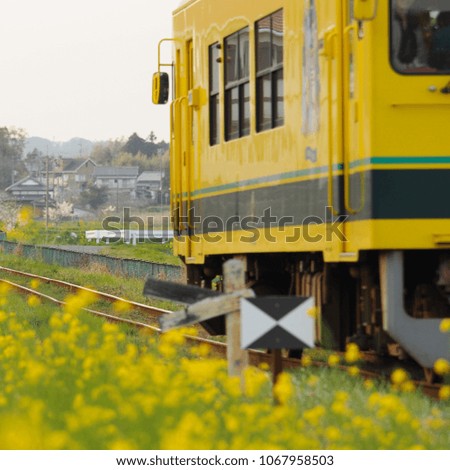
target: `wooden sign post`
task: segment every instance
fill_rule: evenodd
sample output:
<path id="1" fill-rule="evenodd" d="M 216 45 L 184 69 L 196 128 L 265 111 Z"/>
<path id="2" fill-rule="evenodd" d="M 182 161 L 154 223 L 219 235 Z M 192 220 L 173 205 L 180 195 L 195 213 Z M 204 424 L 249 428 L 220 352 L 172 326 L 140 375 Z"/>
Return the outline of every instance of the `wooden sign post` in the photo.
<path id="1" fill-rule="evenodd" d="M 187 304 L 184 309 L 163 316 L 159 318 L 160 327 L 162 332 L 178 327 L 190 325 L 223 315 L 226 319 L 228 371 L 230 376 L 241 376 L 241 382 L 243 386 L 243 371 L 248 365 L 248 352 L 240 347 L 241 332 L 240 311 L 241 306 L 240 302 L 241 298 L 248 298 L 256 296 L 253 291 L 245 288 L 245 266 L 243 261 L 238 259 L 231 259 L 223 264 L 224 287 L 225 293 L 216 292 L 194 286 L 183 285 L 161 280 L 147 279 L 144 289 L 144 296 L 163 298 Z"/>
<path id="2" fill-rule="evenodd" d="M 241 330 L 240 305 L 233 313 L 229 313 L 226 317 L 227 350 L 228 370 L 229 376 L 241 376 L 241 383 L 244 387 L 243 378 L 243 371 L 248 365 L 248 353 L 245 349 L 241 349 Z M 225 293 L 239 292 L 245 289 L 245 271 L 243 261 L 236 259 L 230 259 L 224 263 L 223 267 L 224 283 L 224 289 Z"/>
<path id="3" fill-rule="evenodd" d="M 315 328 L 315 320 L 312 314 L 315 302 L 313 298 L 285 296 L 256 298 L 253 290 L 245 288 L 245 264 L 241 259 L 233 258 L 223 264 L 224 294 L 193 286 L 182 285 L 171 282 L 147 279 L 143 295 L 168 299 L 187 304 L 184 309 L 160 317 L 159 321 L 162 332 L 178 327 L 198 323 L 225 314 L 226 321 L 228 372 L 230 376 L 241 376 L 241 387 L 244 388 L 243 372 L 249 363 L 247 348 L 271 349 L 272 353 L 272 371 L 274 385 L 282 369 L 281 349 L 300 349 L 314 346 Z"/>

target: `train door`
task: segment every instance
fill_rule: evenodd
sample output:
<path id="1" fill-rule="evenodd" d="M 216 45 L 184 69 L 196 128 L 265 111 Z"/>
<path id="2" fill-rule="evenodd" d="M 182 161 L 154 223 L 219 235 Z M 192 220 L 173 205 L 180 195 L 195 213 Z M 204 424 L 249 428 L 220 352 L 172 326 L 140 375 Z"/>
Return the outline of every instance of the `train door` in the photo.
<path id="1" fill-rule="evenodd" d="M 343 202 L 342 176 L 343 154 L 343 104 L 342 93 L 343 85 L 342 36 L 342 7 L 344 0 L 336 0 L 332 2 L 315 0 L 319 26 L 319 38 L 323 35 L 323 43 L 320 56 L 320 81 L 321 85 L 320 94 L 323 98 L 324 112 L 323 122 L 321 126 L 322 142 L 322 153 L 327 156 L 328 177 L 327 204 L 330 212 L 327 216 L 334 220 L 342 215 L 344 211 Z M 329 245 L 327 249 L 329 259 L 337 260 L 344 249 L 343 240 L 339 237 L 327 237 Z M 314 6 L 314 0 L 308 0 L 309 7 Z M 307 10 L 304 15 L 312 15 Z"/>
<path id="2" fill-rule="evenodd" d="M 174 230 L 179 239 L 176 254 L 183 256 L 187 259 L 191 256 L 190 224 L 191 212 L 191 171 L 193 146 L 192 131 L 192 125 L 193 121 L 192 110 L 188 102 L 188 90 L 192 89 L 193 79 L 193 48 L 192 39 L 183 44 L 184 48 L 176 48 L 176 97 L 172 104 L 172 144 L 174 148 L 173 153 L 172 183 L 173 189 L 172 207 Z"/>
<path id="3" fill-rule="evenodd" d="M 323 51 L 322 55 L 324 59 L 322 77 L 322 82 L 325 86 L 324 94 L 327 104 L 327 146 L 326 153 L 328 157 L 328 205 L 331 209 L 333 219 L 358 212 L 362 209 L 364 183 L 357 178 L 350 176 L 350 162 L 355 159 L 359 151 L 359 138 L 360 140 L 358 101 L 359 96 L 357 72 L 358 68 L 358 25 L 352 16 L 353 0 L 336 0 L 333 4 L 335 8 L 330 8 L 330 2 L 321 2 L 322 10 L 319 14 L 324 18 L 322 26 L 324 30 Z M 353 261 L 357 259 L 357 253 L 348 252 L 346 237 L 346 226 L 344 222 L 341 227 L 341 231 L 344 235 L 343 239 L 333 241 L 332 250 L 339 260 Z"/>
<path id="4" fill-rule="evenodd" d="M 353 0 L 345 0 L 342 9 L 343 16 L 342 21 L 342 66 L 343 133 L 342 151 L 343 159 L 343 170 L 344 174 L 343 189 L 344 210 L 347 215 L 353 215 L 362 210 L 364 203 L 364 171 L 354 175 L 351 174 L 351 162 L 358 160 L 360 138 L 359 119 L 359 102 L 360 90 L 359 90 L 361 67 L 358 54 L 363 38 L 358 36 L 361 32 L 357 23 L 353 18 Z M 347 251 L 344 242 L 344 252 Z"/>
<path id="5" fill-rule="evenodd" d="M 376 153 L 381 155 L 402 157 L 403 168 L 407 161 L 422 156 L 423 168 L 431 168 L 431 164 L 446 163 L 440 158 L 449 156 L 448 129 L 450 101 L 450 0 L 419 0 L 413 1 L 389 0 L 379 6 L 379 14 L 386 20 L 379 24 L 380 37 L 384 39 L 379 49 L 383 50 L 383 57 L 379 51 L 375 51 L 379 65 L 377 80 L 383 74 L 390 85 L 379 90 L 376 108 L 383 120 L 383 126 L 377 125 L 376 130 L 383 128 L 383 134 L 376 140 L 380 143 Z M 430 179 L 424 193 L 431 195 L 438 184 Z M 430 210 L 436 202 L 430 200 Z M 425 200 L 421 200 L 425 207 Z"/>

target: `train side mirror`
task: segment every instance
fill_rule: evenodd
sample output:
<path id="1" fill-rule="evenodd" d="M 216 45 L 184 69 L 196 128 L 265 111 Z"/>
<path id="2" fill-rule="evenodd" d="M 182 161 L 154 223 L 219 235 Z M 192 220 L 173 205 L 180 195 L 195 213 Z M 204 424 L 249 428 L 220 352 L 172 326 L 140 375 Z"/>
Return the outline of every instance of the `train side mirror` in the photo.
<path id="1" fill-rule="evenodd" d="M 370 21 L 375 19 L 377 12 L 378 0 L 354 0 L 353 12 L 353 16 L 355 20 L 360 21 Z"/>
<path id="2" fill-rule="evenodd" d="M 153 104 L 165 104 L 168 102 L 169 94 L 169 75 L 165 72 L 157 72 L 153 74 L 152 87 L 152 100 Z"/>

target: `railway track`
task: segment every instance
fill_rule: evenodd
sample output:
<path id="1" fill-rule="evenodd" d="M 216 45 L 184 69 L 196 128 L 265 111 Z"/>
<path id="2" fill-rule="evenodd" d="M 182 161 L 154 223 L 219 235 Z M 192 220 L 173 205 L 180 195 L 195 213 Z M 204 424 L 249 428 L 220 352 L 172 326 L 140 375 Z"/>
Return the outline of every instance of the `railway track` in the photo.
<path id="1" fill-rule="evenodd" d="M 146 321 L 140 321 L 89 308 L 82 309 L 89 313 L 101 317 L 110 322 L 126 324 L 141 329 L 149 330 L 155 334 L 161 334 L 161 329 L 155 325 L 160 316 L 171 313 L 171 311 L 133 301 L 68 282 L 0 266 L 0 272 L 13 276 L 18 276 L 33 280 L 38 280 L 43 284 L 53 285 L 70 292 L 85 291 L 94 295 L 99 299 L 112 303 L 123 302 L 130 306 L 130 310 L 136 310 L 145 315 Z M 66 305 L 64 301 L 31 288 L 6 279 L 0 278 L 0 282 L 6 283 L 14 290 L 25 295 L 34 295 L 60 306 Z M 207 344 L 212 352 L 216 355 L 226 357 L 226 344 L 222 342 L 203 337 L 186 335 L 185 339 L 190 344 Z M 254 350 L 249 350 L 249 364 L 257 366 L 263 363 L 270 363 L 272 359 L 271 354 Z M 437 398 L 439 394 L 440 384 L 431 384 L 425 381 L 413 380 L 414 385 L 419 388 L 430 397 Z M 386 379 L 389 375 L 371 370 L 360 369 L 358 375 L 371 379 Z M 299 359 L 283 357 L 283 368 L 301 367 L 301 363 Z M 317 367 L 329 367 L 326 360 L 313 360 L 311 365 Z M 373 363 L 373 355 L 369 353 L 363 353 L 361 358 L 368 363 Z M 343 371 L 348 371 L 351 366 L 341 365 L 332 366 Z"/>

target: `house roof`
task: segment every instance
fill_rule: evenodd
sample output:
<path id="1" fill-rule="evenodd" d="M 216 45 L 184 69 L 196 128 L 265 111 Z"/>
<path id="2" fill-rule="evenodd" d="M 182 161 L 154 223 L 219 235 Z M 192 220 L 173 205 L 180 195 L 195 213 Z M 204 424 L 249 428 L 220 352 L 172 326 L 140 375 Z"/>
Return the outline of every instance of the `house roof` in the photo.
<path id="1" fill-rule="evenodd" d="M 135 166 L 125 166 L 121 167 L 105 166 L 97 166 L 94 170 L 93 175 L 94 177 L 113 178 L 137 178 L 139 171 L 139 167 Z"/>
<path id="2" fill-rule="evenodd" d="M 4 192 L 15 190 L 25 190 L 46 191 L 46 186 L 38 181 L 38 180 L 30 176 L 24 178 L 6 188 Z"/>
<path id="3" fill-rule="evenodd" d="M 137 183 L 156 182 L 160 182 L 160 181 L 163 175 L 164 177 L 164 172 L 156 171 L 144 171 L 137 179 Z"/>
<path id="4" fill-rule="evenodd" d="M 88 162 L 91 162 L 94 166 L 98 166 L 97 165 L 93 160 L 84 158 L 71 158 L 67 159 L 63 159 L 63 167 L 62 172 L 64 173 L 75 172 L 84 164 Z"/>

